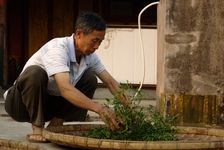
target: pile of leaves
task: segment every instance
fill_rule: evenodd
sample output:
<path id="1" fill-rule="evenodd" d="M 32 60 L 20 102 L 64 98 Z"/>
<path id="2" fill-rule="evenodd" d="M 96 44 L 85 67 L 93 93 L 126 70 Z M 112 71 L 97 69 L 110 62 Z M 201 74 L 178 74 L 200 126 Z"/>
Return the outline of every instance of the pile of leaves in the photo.
<path id="1" fill-rule="evenodd" d="M 137 95 L 131 94 L 133 90 L 128 83 L 122 86 L 122 90 L 116 95 L 112 98 L 107 100 L 108 102 L 108 106 L 112 107 L 117 115 L 124 121 L 124 125 L 122 129 L 117 131 L 112 131 L 106 127 L 97 127 L 89 131 L 85 136 L 94 138 L 103 139 L 126 140 L 149 141 L 172 141 L 177 139 L 175 134 L 177 130 L 174 125 L 175 121 L 175 117 L 169 116 L 164 117 L 158 113 L 154 107 L 149 106 L 147 110 L 139 105 L 142 96 L 140 91 Z M 126 93 L 126 95 L 131 102 L 131 108 L 126 107 L 121 104 L 118 98 L 120 95 Z M 128 92 L 130 95 L 127 95 Z"/>

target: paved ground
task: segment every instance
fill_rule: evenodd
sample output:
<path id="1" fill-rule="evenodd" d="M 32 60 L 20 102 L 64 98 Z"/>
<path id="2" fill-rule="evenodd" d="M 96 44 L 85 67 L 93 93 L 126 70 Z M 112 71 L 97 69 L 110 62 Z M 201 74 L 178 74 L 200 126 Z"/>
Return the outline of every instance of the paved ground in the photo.
<path id="1" fill-rule="evenodd" d="M 0 89 L 0 140 L 4 140 L 9 141 L 13 140 L 14 141 L 20 141 L 24 143 L 30 143 L 25 138 L 27 134 L 31 132 L 31 129 L 30 124 L 17 122 L 11 119 L 7 114 L 4 109 L 4 102 L 2 96 L 3 90 Z M 141 105 L 146 106 L 151 105 L 155 106 L 155 91 L 153 90 L 144 90 L 143 93 L 143 98 L 145 98 L 141 101 Z M 94 96 L 94 100 L 99 101 L 97 102 L 103 103 L 106 101 L 102 100 L 106 97 L 111 97 L 110 93 L 106 89 L 102 88 L 98 88 Z M 56 144 L 50 143 L 46 143 L 44 144 L 39 144 L 43 149 L 50 150 L 69 150 L 72 148 L 63 147 Z M 90 118 L 94 118 L 97 117 L 97 114 L 90 112 L 89 113 Z M 0 149 L 1 147 L 1 141 L 0 143 Z"/>

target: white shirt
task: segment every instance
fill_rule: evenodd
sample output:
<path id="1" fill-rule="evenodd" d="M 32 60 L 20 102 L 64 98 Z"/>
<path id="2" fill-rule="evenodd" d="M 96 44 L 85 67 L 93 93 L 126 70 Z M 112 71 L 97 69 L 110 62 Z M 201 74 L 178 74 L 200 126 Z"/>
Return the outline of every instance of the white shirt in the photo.
<path id="1" fill-rule="evenodd" d="M 23 69 L 21 73 L 28 67 L 32 65 L 37 65 L 43 68 L 47 73 L 49 78 L 48 85 L 48 92 L 49 94 L 59 96 L 60 94 L 55 81 L 52 75 L 62 72 L 69 72 L 70 78 L 70 83 L 74 85 L 75 86 L 77 82 L 78 82 L 85 70 L 89 68 L 94 72 L 97 74 L 103 71 L 105 68 L 98 57 L 95 53 L 85 56 L 81 58 L 80 64 L 77 63 L 76 58 L 74 43 L 73 39 L 73 35 L 69 37 L 55 38 L 48 42 L 44 45 L 28 60 Z"/>

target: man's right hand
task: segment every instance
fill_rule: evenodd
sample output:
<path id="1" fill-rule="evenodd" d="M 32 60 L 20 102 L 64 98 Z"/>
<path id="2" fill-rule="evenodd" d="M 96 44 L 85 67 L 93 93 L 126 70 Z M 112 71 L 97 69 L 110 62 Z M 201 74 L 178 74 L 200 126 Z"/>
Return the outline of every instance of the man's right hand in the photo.
<path id="1" fill-rule="evenodd" d="M 111 130 L 113 131 L 118 130 L 122 127 L 123 123 L 123 122 L 120 118 L 116 116 L 115 112 L 113 110 L 106 106 L 103 106 L 99 112 L 100 113 L 98 113 L 100 117 L 110 129 Z"/>

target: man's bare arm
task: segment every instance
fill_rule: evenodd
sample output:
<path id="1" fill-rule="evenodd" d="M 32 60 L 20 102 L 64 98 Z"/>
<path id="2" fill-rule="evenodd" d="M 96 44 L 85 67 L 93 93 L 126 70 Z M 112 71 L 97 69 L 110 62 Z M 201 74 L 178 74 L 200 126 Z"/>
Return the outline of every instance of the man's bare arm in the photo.
<path id="1" fill-rule="evenodd" d="M 71 84 L 69 82 L 69 73 L 65 72 L 63 73 L 58 73 L 54 75 L 55 81 L 56 79 L 57 86 L 59 90 L 62 97 L 63 97 L 76 106 L 81 107 L 81 108 L 90 110 L 98 113 L 102 107 L 100 104 L 94 102 L 89 98 L 82 93 Z"/>
<path id="2" fill-rule="evenodd" d="M 84 109 L 90 110 L 95 112 L 98 113 L 101 118 L 111 130 L 115 130 L 120 128 L 119 125 L 120 121 L 121 122 L 118 118 L 117 119 L 115 114 L 110 108 L 106 107 L 103 105 L 93 101 L 86 96 L 77 89 L 71 84 L 69 82 L 69 73 L 66 72 L 62 73 L 58 73 L 54 75 L 55 81 L 56 79 L 57 86 L 59 90 L 62 97 L 63 97 L 74 105 L 80 107 Z"/>
<path id="3" fill-rule="evenodd" d="M 103 71 L 102 72 L 98 74 L 98 76 L 102 81 L 109 89 L 112 94 L 114 95 L 121 91 L 120 86 L 120 84 L 105 70 Z M 131 105 L 130 104 L 128 101 L 126 96 L 124 95 L 120 95 L 119 100 L 120 98 L 121 103 L 127 106 Z"/>

